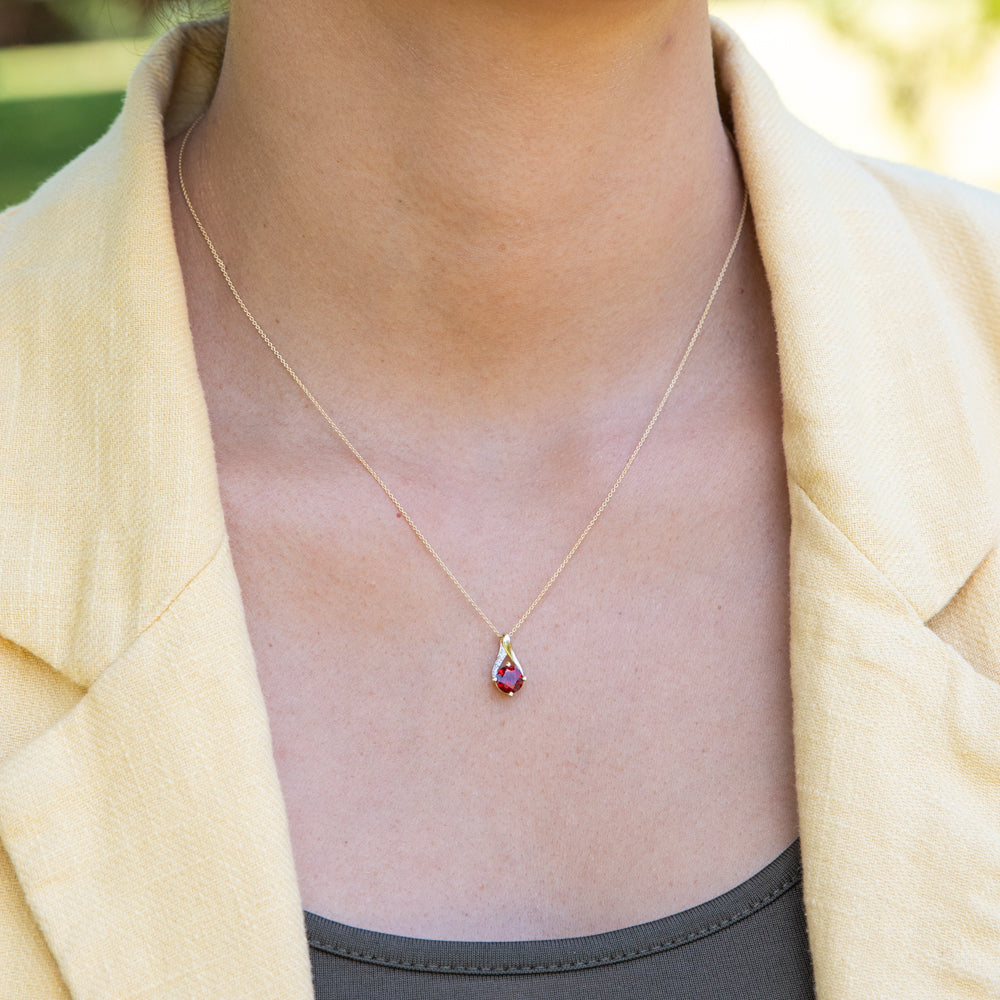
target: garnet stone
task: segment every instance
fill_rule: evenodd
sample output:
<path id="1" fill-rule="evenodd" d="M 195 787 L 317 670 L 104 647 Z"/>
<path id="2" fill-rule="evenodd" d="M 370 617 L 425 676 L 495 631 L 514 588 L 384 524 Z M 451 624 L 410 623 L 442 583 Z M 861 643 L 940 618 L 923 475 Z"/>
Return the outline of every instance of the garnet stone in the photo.
<path id="1" fill-rule="evenodd" d="M 512 696 L 522 687 L 525 677 L 517 658 L 510 645 L 510 635 L 504 635 L 502 639 L 495 663 L 492 672 L 492 678 L 495 685 L 502 693 Z"/>
<path id="2" fill-rule="evenodd" d="M 498 689 L 505 694 L 512 695 L 520 689 L 523 684 L 524 678 L 520 669 L 511 662 L 509 658 L 506 658 L 497 672 L 495 682 Z"/>

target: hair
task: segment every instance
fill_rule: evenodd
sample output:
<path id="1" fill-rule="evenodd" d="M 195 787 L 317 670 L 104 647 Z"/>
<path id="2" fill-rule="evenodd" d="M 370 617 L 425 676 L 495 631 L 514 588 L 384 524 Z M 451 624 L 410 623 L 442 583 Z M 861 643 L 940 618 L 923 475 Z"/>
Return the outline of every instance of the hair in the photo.
<path id="1" fill-rule="evenodd" d="M 151 0 L 151 12 L 154 25 L 163 31 L 185 22 L 209 19 L 228 15 L 230 5 L 228 0 Z"/>

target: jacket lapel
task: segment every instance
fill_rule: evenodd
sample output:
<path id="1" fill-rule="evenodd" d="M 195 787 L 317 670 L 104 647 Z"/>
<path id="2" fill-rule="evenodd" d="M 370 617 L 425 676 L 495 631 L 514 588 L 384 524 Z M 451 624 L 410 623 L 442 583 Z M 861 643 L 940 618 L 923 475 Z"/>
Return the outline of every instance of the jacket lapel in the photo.
<path id="1" fill-rule="evenodd" d="M 1000 688 L 925 625 L 951 601 L 998 543 L 996 360 L 980 355 L 997 281 L 1000 223 L 995 206 L 980 194 L 904 168 L 860 160 L 832 147 L 787 114 L 761 71 L 724 26 L 716 25 L 717 70 L 731 115 L 769 282 L 778 334 L 784 409 L 784 440 L 792 510 L 791 643 L 797 777 L 808 924 L 819 998 L 987 997 L 1000 992 Z M 996 608 L 971 606 L 963 628 L 996 632 Z M 941 229 L 966 235 L 965 249 L 942 245 Z"/>
<path id="2" fill-rule="evenodd" d="M 265 714 L 225 534 L 208 423 L 188 330 L 183 284 L 174 246 L 162 145 L 162 111 L 177 72 L 199 71 L 206 32 L 182 61 L 181 33 L 158 45 L 134 76 L 124 114 L 106 137 L 5 223 L 14 266 L 0 276 L 0 301 L 15 304 L 13 338 L 5 343 L 19 427 L 32 437 L 18 442 L 30 456 L 0 496 L 5 536 L 17 544 L 0 545 L 0 634 L 85 689 L 73 710 L 0 762 L 0 835 L 35 920 L 73 998 L 312 998 L 300 903 Z M 59 255 L 37 243 L 61 240 Z"/>
<path id="3" fill-rule="evenodd" d="M 76 707 L 56 725 L 8 759 L 0 766 L 0 834 L 33 913 L 73 998 L 222 998 L 277 997 L 306 1000 L 312 996 L 302 917 L 268 731 L 227 548 L 223 545 L 155 622 L 90 687 Z"/>

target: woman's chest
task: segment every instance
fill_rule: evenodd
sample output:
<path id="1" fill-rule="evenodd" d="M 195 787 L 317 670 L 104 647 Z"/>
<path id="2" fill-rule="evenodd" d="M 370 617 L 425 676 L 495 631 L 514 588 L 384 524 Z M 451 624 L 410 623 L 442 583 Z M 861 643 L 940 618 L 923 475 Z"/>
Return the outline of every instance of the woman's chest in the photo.
<path id="1" fill-rule="evenodd" d="M 743 881 L 778 855 L 796 836 L 788 649 L 788 511 L 773 330 L 763 306 L 705 347 L 686 374 L 693 393 L 676 398 L 624 484 L 544 598 L 524 617 L 597 507 L 645 416 L 631 413 L 604 439 L 566 436 L 563 423 L 535 427 L 531 440 L 500 463 L 456 418 L 448 423 L 417 412 L 393 461 L 371 454 L 442 558 L 439 565 L 385 496 L 297 394 L 274 395 L 263 367 L 259 392 L 236 390 L 220 349 L 198 355 L 213 426 L 224 509 L 270 724 L 304 906 L 341 923 L 421 937 L 493 940 L 586 934 L 654 919 L 717 895 Z M 498 693 L 489 680 L 500 641 L 484 618 L 512 638 L 527 680 L 514 699 Z M 303 412 L 277 434 L 270 414 L 291 414 Z M 424 470 L 448 441 L 450 459 Z"/>
<path id="2" fill-rule="evenodd" d="M 219 463 L 231 539 L 270 721 L 305 907 L 343 923 L 415 936 L 489 939 L 562 936 L 596 932 L 660 917 L 724 892 L 761 868 L 796 837 L 787 648 L 787 522 L 780 478 L 752 473 L 740 494 L 708 490 L 698 511 L 677 497 L 613 509 L 512 640 L 528 680 L 514 699 L 502 696 L 489 682 L 499 641 L 380 495 L 343 487 L 336 499 L 318 482 L 308 501 L 278 472 L 262 481 Z M 547 553 L 497 537 L 498 530 L 446 537 L 445 552 L 472 538 L 471 551 L 452 561 L 470 567 L 485 605 L 493 583 L 508 600 L 530 580 L 545 582 Z"/>

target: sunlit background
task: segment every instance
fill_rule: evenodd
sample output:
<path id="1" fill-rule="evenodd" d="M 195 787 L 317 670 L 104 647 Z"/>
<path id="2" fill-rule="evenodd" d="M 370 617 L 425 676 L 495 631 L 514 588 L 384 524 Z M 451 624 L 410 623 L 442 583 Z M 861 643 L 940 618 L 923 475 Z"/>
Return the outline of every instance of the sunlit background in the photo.
<path id="1" fill-rule="evenodd" d="M 799 117 L 841 145 L 875 155 L 919 164 L 1000 191 L 1000 0 L 718 0 L 710 5 L 714 13 L 734 26 L 770 74 L 787 104 Z M 117 114 L 129 73 L 156 34 L 188 16 L 221 11 L 225 0 L 0 0 L 0 207 L 23 199 L 46 177 L 92 142 Z"/>

